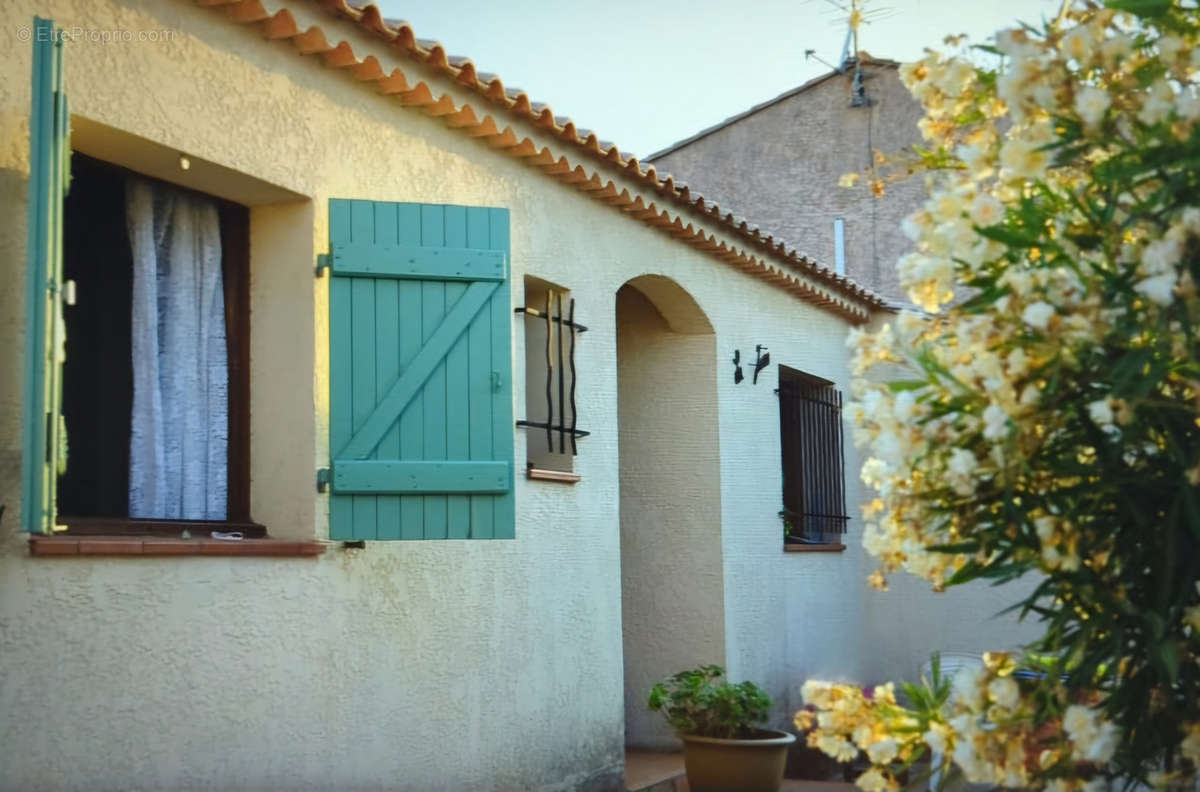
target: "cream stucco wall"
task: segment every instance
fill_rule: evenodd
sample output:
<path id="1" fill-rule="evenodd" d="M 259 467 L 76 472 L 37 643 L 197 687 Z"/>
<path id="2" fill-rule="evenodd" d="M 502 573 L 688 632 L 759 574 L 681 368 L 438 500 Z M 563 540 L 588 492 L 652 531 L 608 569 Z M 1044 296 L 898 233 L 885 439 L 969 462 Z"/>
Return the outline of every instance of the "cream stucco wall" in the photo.
<path id="1" fill-rule="evenodd" d="M 856 543 L 843 555 L 785 555 L 781 551 L 778 417 L 772 365 L 757 386 L 732 384 L 731 351 L 767 344 L 773 360 L 846 385 L 845 322 L 558 184 L 431 119 L 363 89 L 349 78 L 190 1 L 4 0 L 9 45 L 0 54 L 0 266 L 8 285 L 0 294 L 0 500 L 7 507 L 0 532 L 0 789 L 35 789 L 612 789 L 619 783 L 624 720 L 615 296 L 622 283 L 645 273 L 659 273 L 686 287 L 714 328 L 726 660 L 734 678 L 755 677 L 780 699 L 781 720 L 805 674 L 880 675 L 912 662 L 912 646 L 892 651 L 863 584 L 869 565 Z M 68 81 L 73 111 L 81 117 L 155 142 L 301 197 L 252 208 L 252 348 L 253 516 L 278 536 L 327 537 L 327 502 L 313 491 L 314 470 L 327 463 L 327 280 L 312 277 L 313 254 L 325 248 L 330 197 L 502 206 L 512 210 L 512 281 L 533 275 L 569 288 L 589 329 L 578 346 L 580 428 L 592 430 L 574 463 L 583 480 L 573 486 L 516 479 L 517 540 L 371 543 L 363 551 L 333 547 L 320 559 L 32 559 L 17 532 L 29 51 L 13 31 L 36 13 L 71 28 L 183 31 L 167 42 L 68 45 Z M 317 23 L 361 52 L 383 52 L 378 42 L 307 3 L 294 3 L 301 28 Z M 847 451 L 848 500 L 859 502 L 855 454 Z M 524 383 L 524 356 L 514 353 L 514 383 Z M 523 349 L 522 323 L 514 319 L 514 351 Z M 525 435 L 516 432 L 516 460 L 525 459 Z M 525 395 L 518 386 L 513 403 L 520 416 Z"/>

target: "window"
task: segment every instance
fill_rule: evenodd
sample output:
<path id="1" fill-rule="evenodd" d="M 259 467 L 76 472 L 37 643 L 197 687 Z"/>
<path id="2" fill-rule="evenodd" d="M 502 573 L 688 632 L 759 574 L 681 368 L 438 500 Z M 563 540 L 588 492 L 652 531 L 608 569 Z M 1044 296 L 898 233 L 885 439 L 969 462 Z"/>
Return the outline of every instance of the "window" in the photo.
<path id="1" fill-rule="evenodd" d="M 525 419 L 517 423 L 527 428 L 527 474 L 530 478 L 574 482 L 580 478 L 573 473 L 573 459 L 577 452 L 577 439 L 589 434 L 578 429 L 576 410 L 576 346 L 579 334 L 587 329 L 575 322 L 574 300 L 565 288 L 528 275 L 525 279 L 525 307 L 520 309 L 525 318 Z"/>
<path id="2" fill-rule="evenodd" d="M 76 296 L 63 310 L 65 341 L 61 391 L 60 462 L 56 485 L 56 524 L 73 533 L 180 533 L 183 528 L 237 530 L 249 535 L 263 535 L 249 516 L 249 268 L 248 211 L 245 207 L 172 185 L 75 153 L 71 160 L 72 180 L 64 205 L 63 281 Z"/>
<path id="3" fill-rule="evenodd" d="M 830 382 L 780 365 L 779 370 L 779 390 L 783 499 L 782 517 L 784 525 L 785 545 L 840 546 L 848 519 L 845 510 L 841 409 L 843 396 Z"/>

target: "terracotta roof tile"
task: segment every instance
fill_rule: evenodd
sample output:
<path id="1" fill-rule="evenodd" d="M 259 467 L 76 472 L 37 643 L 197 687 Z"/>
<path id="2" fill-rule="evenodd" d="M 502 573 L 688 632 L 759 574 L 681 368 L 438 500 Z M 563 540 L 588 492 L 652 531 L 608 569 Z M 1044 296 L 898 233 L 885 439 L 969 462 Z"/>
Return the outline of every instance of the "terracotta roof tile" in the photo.
<path id="1" fill-rule="evenodd" d="M 387 75 L 371 54 L 357 54 L 347 42 L 330 43 L 318 25 L 302 31 L 287 8 L 268 14 L 260 0 L 194 0 L 199 5 L 224 7 L 231 21 L 258 24 L 265 38 L 289 40 L 301 54 L 320 54 L 326 67 L 351 69 L 359 80 L 374 82 L 380 93 L 398 96 L 401 104 L 440 118 L 449 125 L 539 169 L 546 175 L 570 185 L 727 262 L 775 284 L 802 299 L 858 323 L 868 321 L 871 311 L 891 308 L 884 298 L 819 264 L 697 194 L 656 169 L 619 150 L 613 143 L 599 140 L 590 130 L 580 130 L 568 117 L 555 115 L 549 105 L 531 100 L 523 90 L 505 87 L 498 76 L 478 72 L 469 57 L 448 57 L 439 41 L 417 38 L 407 21 L 384 19 L 377 6 L 353 4 L 345 0 L 310 0 L 335 16 L 350 20 L 383 40 L 387 46 L 477 94 L 486 105 L 458 107 L 449 95 L 436 91 L 415 75 L 406 75 L 398 69 Z M 620 167 L 626 178 L 636 181 L 649 195 L 633 195 L 595 170 L 591 172 L 514 131 L 510 124 L 482 110 L 487 104 L 519 124 L 528 123 L 554 135 L 586 157 Z M 754 251 L 730 247 L 682 218 L 677 211 L 700 212 L 725 231 L 741 238 L 747 246 L 776 260 L 782 267 L 767 265 Z M 649 198 L 650 194 L 675 208 L 675 215 Z"/>

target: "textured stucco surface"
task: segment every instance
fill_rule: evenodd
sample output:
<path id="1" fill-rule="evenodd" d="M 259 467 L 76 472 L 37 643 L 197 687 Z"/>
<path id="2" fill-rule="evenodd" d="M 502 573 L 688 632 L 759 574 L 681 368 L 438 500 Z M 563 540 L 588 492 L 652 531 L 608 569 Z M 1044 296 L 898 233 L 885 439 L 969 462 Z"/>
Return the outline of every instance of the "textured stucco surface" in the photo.
<path id="1" fill-rule="evenodd" d="M 784 555 L 781 551 L 778 417 L 772 365 L 757 386 L 732 384 L 731 352 L 766 343 L 774 361 L 846 384 L 845 323 L 550 180 L 429 118 L 372 95 L 350 80 L 191 3 L 142 0 L 4 0 L 5 19 L 51 16 L 63 27 L 183 30 L 168 43 L 76 43 L 67 48 L 72 111 L 308 198 L 252 210 L 252 348 L 253 516 L 278 536 L 327 537 L 326 501 L 313 490 L 314 469 L 327 463 L 327 279 L 312 278 L 313 254 L 325 249 L 329 197 L 502 206 L 512 210 L 512 282 L 533 275 L 569 288 L 587 332 L 578 346 L 580 427 L 590 429 L 574 465 L 583 480 L 573 487 L 516 478 L 517 540 L 500 542 L 371 543 L 365 550 L 332 549 L 320 559 L 31 559 L 17 534 L 29 47 L 13 40 L 0 56 L 0 269 L 10 287 L 0 291 L 0 497 L 6 507 L 0 537 L 0 789 L 607 789 L 619 784 L 624 718 L 616 297 L 622 283 L 653 272 L 683 284 L 712 325 L 716 390 L 726 660 L 734 678 L 755 677 L 781 700 L 781 720 L 806 674 L 870 677 L 914 669 L 923 654 L 878 613 L 863 581 L 869 566 L 855 539 L 843 556 Z M 293 10 L 302 27 L 316 22 L 362 51 L 380 51 L 360 32 L 298 2 Z M 984 607 L 945 617 L 936 639 L 970 627 Z M 848 499 L 858 503 L 855 454 L 847 452 Z M 906 611 L 914 623 L 932 606 L 914 594 Z M 514 353 L 514 383 L 524 383 L 524 355 Z M 514 350 L 524 349 L 522 324 L 514 318 Z M 525 434 L 517 431 L 516 459 L 525 459 Z M 520 416 L 525 394 L 517 387 L 513 405 Z"/>
<path id="2" fill-rule="evenodd" d="M 778 237 L 831 268 L 834 263 L 834 222 L 837 217 L 845 220 L 846 275 L 890 298 L 907 301 L 895 272 L 895 260 L 912 246 L 900 231 L 900 221 L 924 200 L 923 182 L 916 178 L 890 185 L 882 198 L 874 198 L 867 188 L 843 189 L 836 184 L 842 174 L 863 171 L 871 165 L 875 149 L 889 155 L 923 142 L 916 124 L 921 116 L 920 107 L 899 81 L 896 68 L 864 66 L 866 91 L 872 102 L 868 107 L 851 107 L 852 72 L 834 76 L 654 160 L 660 171 L 670 173 L 699 193 L 735 210 Z"/>
<path id="3" fill-rule="evenodd" d="M 689 297 L 655 283 L 648 289 L 659 294 L 661 309 L 637 289 L 638 278 L 617 293 L 616 316 L 619 390 L 620 518 L 626 745 L 647 748 L 672 748 L 679 744 L 661 716 L 646 709 L 648 690 L 655 682 L 678 671 L 704 663 L 725 664 L 724 588 L 722 556 L 715 340 L 710 328 L 704 333 L 674 333 L 663 314 L 676 318 L 676 324 L 708 324 Z"/>

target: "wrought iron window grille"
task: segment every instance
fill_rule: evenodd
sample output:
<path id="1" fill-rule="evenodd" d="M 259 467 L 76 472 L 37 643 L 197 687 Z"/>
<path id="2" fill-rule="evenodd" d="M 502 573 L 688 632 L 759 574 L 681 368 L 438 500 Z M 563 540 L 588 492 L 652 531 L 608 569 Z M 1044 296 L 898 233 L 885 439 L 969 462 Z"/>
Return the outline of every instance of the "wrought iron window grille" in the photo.
<path id="1" fill-rule="evenodd" d="M 829 383 L 781 367 L 780 386 L 775 392 L 779 395 L 783 481 L 783 508 L 780 513 L 785 523 L 787 540 L 802 543 L 827 543 L 845 533 L 849 518 L 845 508 L 842 394 Z"/>
<path id="2" fill-rule="evenodd" d="M 572 455 L 578 455 L 576 439 L 587 436 L 591 433 L 577 428 L 575 348 L 578 334 L 586 331 L 587 327 L 575 322 L 575 299 L 570 298 L 565 316 L 563 308 L 563 297 L 561 293 L 547 292 L 544 310 L 528 306 L 516 307 L 513 312 L 545 322 L 546 337 L 545 352 L 546 375 L 545 390 L 547 410 L 547 422 L 516 420 L 516 426 L 546 431 L 547 445 L 550 450 L 554 450 L 554 436 L 558 435 L 558 453 L 565 453 L 568 439 Z M 569 426 L 565 416 L 567 403 L 570 407 L 570 421 Z M 569 366 L 570 388 L 566 388 L 566 372 Z M 559 406 L 556 425 L 555 406 L 556 402 Z M 569 344 L 564 345 L 564 337 L 569 337 Z M 557 388 L 557 403 L 554 397 Z"/>

